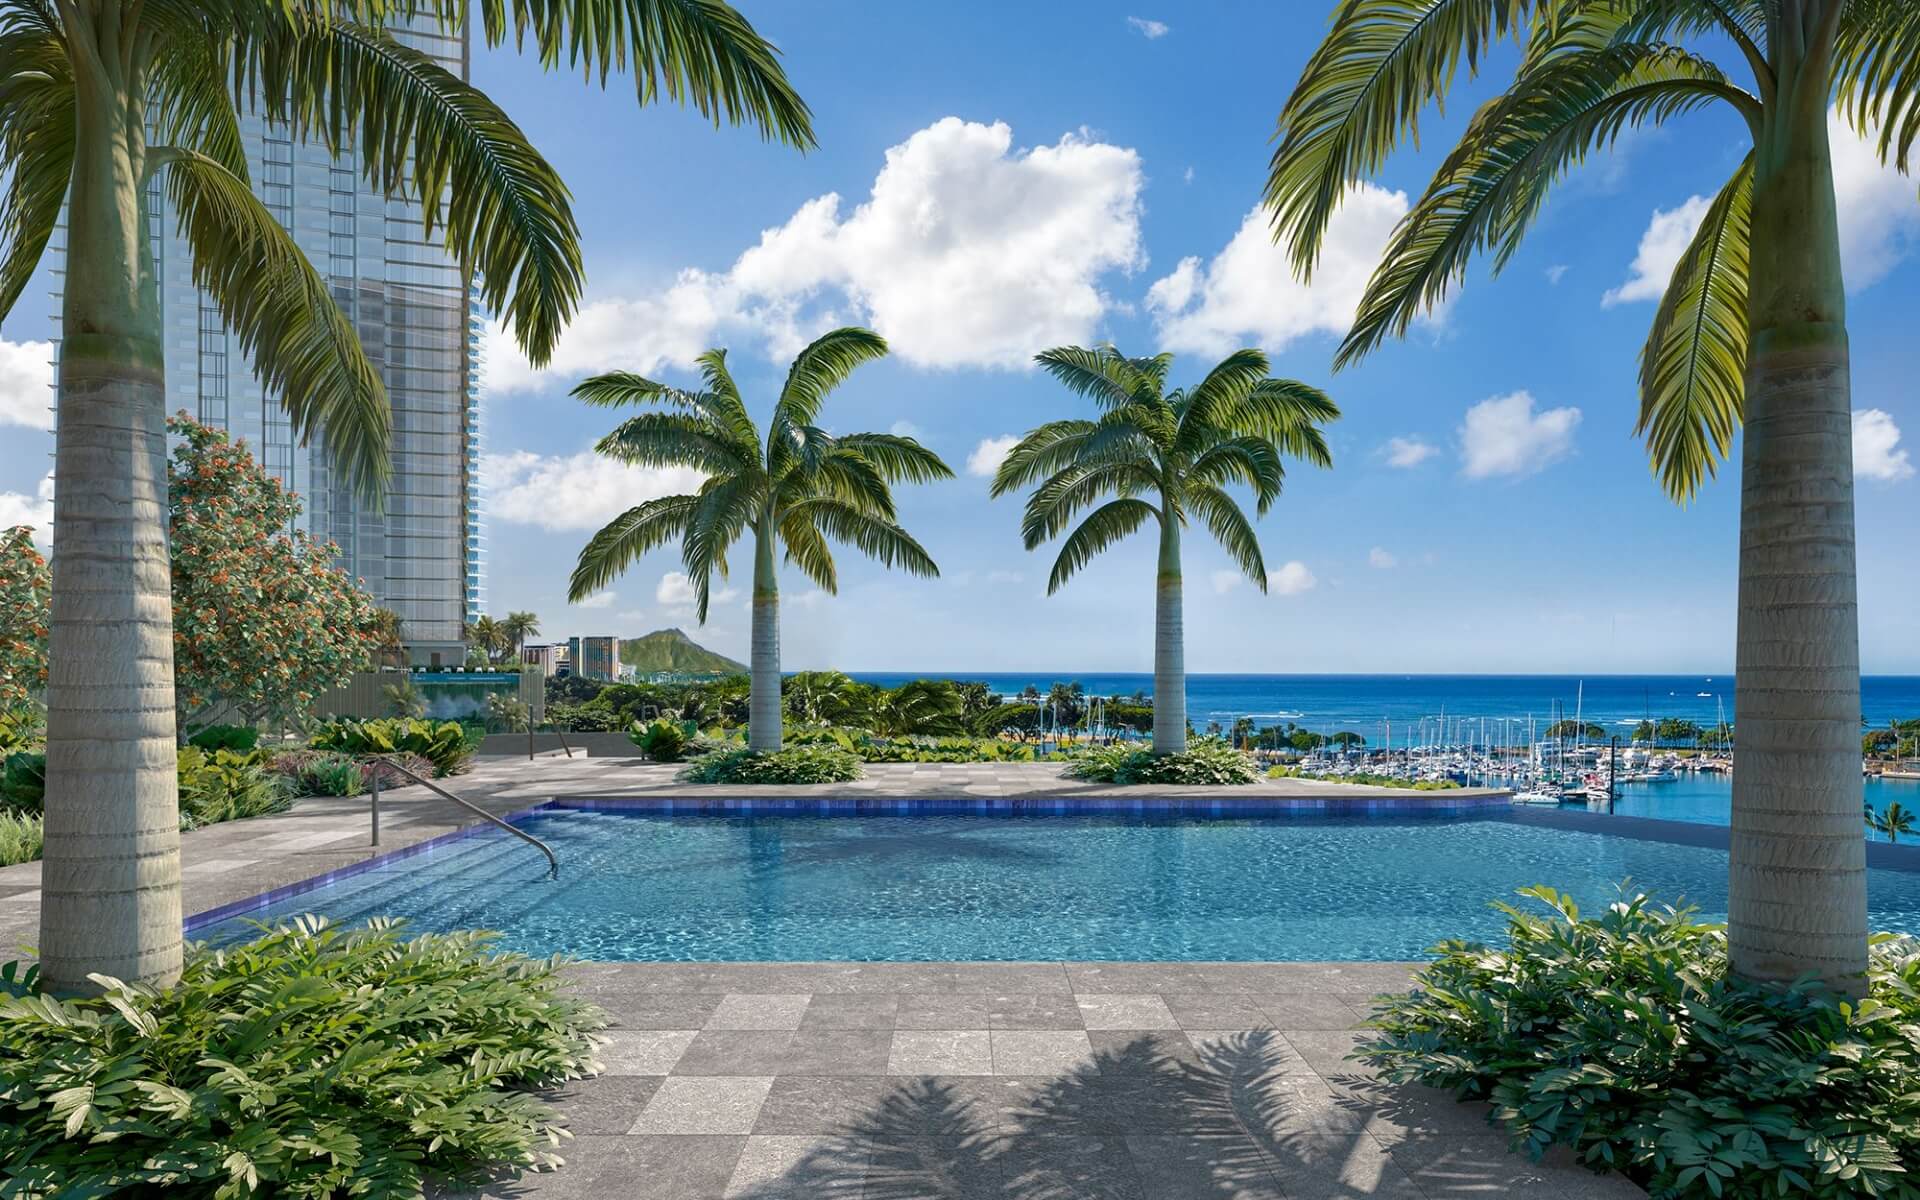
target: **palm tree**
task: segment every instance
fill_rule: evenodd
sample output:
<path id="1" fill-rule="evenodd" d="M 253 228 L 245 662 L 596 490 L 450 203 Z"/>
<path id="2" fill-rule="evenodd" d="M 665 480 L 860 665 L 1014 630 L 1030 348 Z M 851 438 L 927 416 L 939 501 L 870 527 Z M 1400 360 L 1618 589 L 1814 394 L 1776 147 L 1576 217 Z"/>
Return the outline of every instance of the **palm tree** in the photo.
<path id="1" fill-rule="evenodd" d="M 524 611 L 515 611 L 509 613 L 506 619 L 500 623 L 502 630 L 510 644 L 512 656 L 517 662 L 523 653 L 527 642 L 530 638 L 539 634 L 539 619 L 535 613 Z"/>
<path id="2" fill-rule="evenodd" d="M 708 475 L 698 492 L 652 499 L 626 511 L 599 531 L 581 552 L 569 588 L 574 602 L 604 588 L 641 554 L 679 538 L 682 560 L 695 592 L 698 621 L 706 621 L 713 574 L 727 575 L 727 551 L 741 535 L 751 533 L 754 548 L 748 748 L 757 752 L 777 751 L 782 745 L 776 554 L 783 546 L 786 558 L 827 594 L 837 592 L 837 576 L 828 541 L 850 545 L 870 557 L 920 576 L 937 576 L 937 565 L 896 520 L 891 484 L 952 478 L 952 471 L 939 457 L 910 437 L 873 433 L 834 435 L 815 424 L 824 398 L 862 363 L 885 356 L 886 341 L 868 329 L 842 328 L 823 335 L 798 354 L 774 407 L 764 439 L 746 409 L 720 350 L 709 350 L 698 358 L 706 390 L 686 392 L 622 371 L 595 376 L 575 387 L 573 395 L 593 405 L 660 404 L 674 411 L 632 415 L 597 444 L 597 451 L 632 465 L 691 467 Z"/>
<path id="3" fill-rule="evenodd" d="M 1715 471 L 1744 422 L 1736 675 L 1742 726 L 1733 789 L 1729 919 L 1731 965 L 1747 979 L 1787 981 L 1809 972 L 1857 992 L 1867 957 L 1864 849 L 1851 824 L 1861 796 L 1855 723 L 1860 715 L 1848 343 L 1828 127 L 1830 104 L 1861 134 L 1876 136 L 1880 158 L 1904 164 L 1920 130 L 1920 5 L 1892 0 L 1345 0 L 1281 114 L 1266 199 L 1299 272 L 1311 271 L 1332 214 L 1353 182 L 1380 169 L 1427 105 L 1448 93 L 1462 58 L 1475 70 L 1492 40 L 1509 34 L 1523 46 L 1515 80 L 1482 106 L 1387 246 L 1336 361 L 1352 363 L 1406 326 L 1459 281 L 1476 251 L 1491 251 L 1496 269 L 1510 260 L 1558 178 L 1624 130 L 1724 106 L 1743 121 L 1753 145 L 1719 192 L 1674 270 L 1641 356 L 1639 429 L 1663 488 L 1683 502 Z M 1731 71 L 1702 51 L 1736 53 Z"/>
<path id="4" fill-rule="evenodd" d="M 472 648 L 480 652 L 488 663 L 496 662 L 511 643 L 503 623 L 487 615 L 482 615 L 466 628 L 466 640 Z"/>
<path id="5" fill-rule="evenodd" d="M 1897 843 L 1899 835 L 1912 835 L 1916 819 L 1915 814 L 1896 800 L 1890 801 L 1884 813 L 1876 813 L 1869 804 L 1866 808 L 1866 817 L 1869 828 L 1887 835 L 1889 843 Z"/>
<path id="6" fill-rule="evenodd" d="M 991 488 L 995 497 L 1038 483 L 1026 506 L 1022 536 L 1029 551 L 1063 532 L 1081 511 L 1109 495 L 1066 539 L 1051 571 L 1048 592 L 1056 591 L 1095 555 L 1154 520 L 1159 534 L 1155 655 L 1153 750 L 1161 754 L 1184 751 L 1187 735 L 1182 608 L 1181 533 L 1191 517 L 1198 517 L 1252 581 L 1264 592 L 1268 580 L 1257 536 L 1228 487 L 1243 482 L 1254 490 L 1259 515 L 1264 515 L 1281 493 L 1284 455 L 1330 467 L 1331 459 L 1319 425 L 1338 418 L 1338 409 L 1324 394 L 1306 384 L 1270 377 L 1266 355 L 1244 348 L 1225 357 L 1193 390 L 1164 391 L 1171 355 L 1131 360 L 1110 345 L 1092 349 L 1067 347 L 1044 351 L 1036 359 L 1055 379 L 1100 406 L 1101 418 L 1053 421 L 1029 432 L 1004 459 Z"/>
<path id="7" fill-rule="evenodd" d="M 535 363 L 546 361 L 582 290 L 582 263 L 567 188 L 506 115 L 481 92 L 390 33 L 390 24 L 417 19 L 461 35 L 470 5 L 361 0 L 0 0 L 0 317 L 10 311 L 39 264 L 56 223 L 66 220 L 59 370 L 45 865 L 39 948 L 44 979 L 57 990 L 88 990 L 90 973 L 163 985 L 178 977 L 181 949 L 166 508 L 163 354 L 147 185 L 160 183 L 191 249 L 193 281 L 238 335 L 262 382 L 304 437 L 323 431 L 334 468 L 368 498 L 383 492 L 391 418 L 380 377 L 320 275 L 251 189 L 235 95 L 256 97 L 263 115 L 302 139 L 344 152 L 389 196 L 412 199 Z M 780 71 L 775 51 L 721 0 L 662 0 L 632 7 L 593 0 L 477 5 L 488 45 L 528 42 L 543 62 L 581 68 L 589 77 L 631 67 L 641 102 L 666 94 L 799 146 L 811 142 L 808 112 Z"/>
<path id="8" fill-rule="evenodd" d="M 376 623 L 375 630 L 378 640 L 376 653 L 379 666 L 395 668 L 405 667 L 407 663 L 404 623 L 397 613 L 388 608 L 378 607 L 374 613 Z"/>

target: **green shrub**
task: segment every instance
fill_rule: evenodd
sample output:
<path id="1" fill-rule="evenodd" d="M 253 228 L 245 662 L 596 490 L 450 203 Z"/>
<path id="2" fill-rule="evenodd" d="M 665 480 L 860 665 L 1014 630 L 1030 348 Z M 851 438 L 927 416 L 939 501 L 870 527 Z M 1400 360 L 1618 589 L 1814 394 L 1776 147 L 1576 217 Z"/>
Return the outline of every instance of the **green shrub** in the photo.
<path id="1" fill-rule="evenodd" d="M 45 736 L 45 712 L 38 704 L 30 702 L 0 710 L 0 759 L 15 753 L 44 749 Z"/>
<path id="2" fill-rule="evenodd" d="M 19 812 L 0 808 L 0 867 L 38 860 L 41 856 L 43 845 L 43 816 L 36 812 Z"/>
<path id="3" fill-rule="evenodd" d="M 568 732 L 612 732 L 618 727 L 616 715 L 604 709 L 565 703 L 550 703 L 546 710 L 546 726 Z"/>
<path id="4" fill-rule="evenodd" d="M 309 740 L 311 748 L 341 751 L 358 756 L 406 752 L 420 755 L 432 763 L 437 776 L 456 774 L 467 766 L 477 747 L 477 737 L 471 741 L 461 723 L 398 718 L 362 720 L 343 719 L 328 723 Z"/>
<path id="5" fill-rule="evenodd" d="M 0 809 L 36 814 L 44 810 L 46 756 L 43 751 L 22 751 L 7 755 L 0 765 Z"/>
<path id="6" fill-rule="evenodd" d="M 258 746 L 259 731 L 252 726 L 212 725 L 200 729 L 188 738 L 188 745 L 207 751 L 227 750 L 239 752 L 252 751 Z"/>
<path id="7" fill-rule="evenodd" d="M 686 750 L 689 739 L 684 729 L 676 723 L 665 720 L 656 720 L 648 724 L 634 723 L 629 731 L 628 738 L 654 762 L 668 763 L 680 761 Z"/>
<path id="8" fill-rule="evenodd" d="M 289 780 L 295 794 L 305 796 L 344 796 L 355 795 L 364 790 L 361 764 L 353 756 L 336 751 L 306 749 L 281 752 L 273 758 L 272 769 Z"/>
<path id="9" fill-rule="evenodd" d="M 291 804 L 294 792 L 286 777 L 273 771 L 273 757 L 265 752 L 238 753 L 228 750 L 205 751 L 188 745 L 178 752 L 178 792 L 181 829 L 192 829 L 211 824 L 285 811 Z"/>
<path id="10" fill-rule="evenodd" d="M 403 752 L 376 759 L 369 759 L 359 763 L 360 771 L 359 791 L 369 791 L 374 778 L 377 773 L 382 789 L 414 786 L 415 780 L 394 767 L 402 767 L 423 779 L 432 779 L 435 774 L 434 764 L 418 754 Z"/>
<path id="11" fill-rule="evenodd" d="M 840 727 L 804 727 L 787 732 L 787 745 L 816 745 L 836 747 L 857 755 L 863 762 L 950 763 L 1032 761 L 1036 753 L 1032 745 L 995 738 L 913 735 L 885 736 L 861 729 Z"/>
<path id="12" fill-rule="evenodd" d="M 1866 1000 L 1853 1003 L 1809 981 L 1785 988 L 1761 987 L 1730 976 L 1724 926 L 1697 923 L 1691 909 L 1656 908 L 1640 895 L 1614 903 L 1600 916 L 1583 918 L 1573 901 L 1544 886 L 1522 891 L 1547 906 L 1543 916 L 1500 905 L 1510 918 L 1508 949 L 1454 941 L 1441 944 L 1407 996 L 1385 998 L 1357 1055 L 1394 1082 L 1418 1082 L 1489 1100 L 1517 1146 L 1536 1156 L 1555 1144 L 1569 1145 L 1589 1165 L 1623 1171 L 1658 1197 L 1913 1197 L 1920 1156 L 1920 948 L 1910 938 L 1876 937 Z"/>
<path id="13" fill-rule="evenodd" d="M 1345 775 L 1305 771 L 1296 767 L 1274 766 L 1265 773 L 1270 778 L 1290 778 L 1349 783 L 1370 786 L 1422 791 L 1454 790 L 1463 786 L 1456 781 L 1448 779 L 1432 779 L 1414 780 L 1402 777 L 1365 772 L 1350 773 Z"/>
<path id="14" fill-rule="evenodd" d="M 0 1002 L 0 1192 L 10 1196 L 163 1195 L 182 1198 L 420 1196 L 427 1178 L 462 1186 L 500 1168 L 535 1168 L 557 1163 L 558 1117 L 527 1091 L 596 1071 L 594 1031 L 606 1023 L 597 1009 L 561 996 L 560 960 L 539 961 L 492 951 L 490 935 L 463 933 L 405 938 L 385 920 L 349 934 L 307 917 L 244 945 L 223 950 L 190 948 L 180 984 L 164 990 L 114 983 L 100 999 L 61 1000 L 28 993 L 10 968 L 0 978 L 15 993 Z"/>
<path id="15" fill-rule="evenodd" d="M 1124 785 L 1147 784 L 1176 785 L 1231 786 L 1251 784 L 1257 781 L 1257 770 L 1252 757 L 1215 738 L 1193 741 L 1185 752 L 1158 756 L 1149 749 L 1115 745 L 1089 751 L 1076 758 L 1065 769 L 1064 774 L 1071 778 Z"/>
<path id="16" fill-rule="evenodd" d="M 739 784 L 806 784 L 854 781 L 862 777 L 863 772 L 859 758 L 843 749 L 817 746 L 799 746 L 771 753 L 758 753 L 742 749 L 714 752 L 695 760 L 681 776 L 689 782 Z"/>

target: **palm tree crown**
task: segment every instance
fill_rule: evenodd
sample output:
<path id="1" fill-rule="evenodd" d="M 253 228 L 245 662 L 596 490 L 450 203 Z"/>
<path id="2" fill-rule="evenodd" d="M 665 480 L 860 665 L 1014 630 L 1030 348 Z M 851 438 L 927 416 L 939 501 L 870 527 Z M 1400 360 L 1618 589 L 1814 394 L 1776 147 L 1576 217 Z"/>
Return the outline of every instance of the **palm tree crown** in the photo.
<path id="1" fill-rule="evenodd" d="M 950 467 L 911 437 L 874 433 L 834 435 L 817 423 L 822 402 L 857 366 L 886 354 L 885 339 L 866 329 L 845 328 L 826 333 L 796 356 L 763 437 L 745 407 L 721 350 L 709 350 L 699 360 L 705 390 L 688 392 L 620 371 L 590 378 L 574 389 L 575 396 L 597 406 L 658 405 L 668 409 L 631 415 L 596 445 L 599 452 L 632 465 L 693 468 L 708 477 L 697 492 L 650 499 L 618 516 L 595 535 L 581 552 L 570 582 L 570 599 L 577 601 L 605 587 L 639 556 L 676 539 L 693 589 L 698 619 L 706 622 L 714 574 L 727 575 L 727 552 L 742 535 L 753 536 L 755 620 L 751 733 L 756 750 L 779 745 L 780 699 L 777 653 L 775 548 L 827 594 L 837 592 L 837 573 L 829 542 L 847 544 L 882 563 L 925 577 L 939 574 L 933 559 L 897 522 L 891 485 L 952 478 Z"/>
<path id="2" fill-rule="evenodd" d="M 1054 421 L 1030 431 L 1004 458 L 990 490 L 997 497 L 1034 484 L 1021 529 L 1026 548 L 1035 549 L 1067 529 L 1081 512 L 1106 498 L 1064 541 L 1052 569 L 1047 590 L 1054 592 L 1099 553 L 1151 521 L 1184 527 L 1196 516 L 1256 586 L 1267 588 L 1263 555 L 1251 524 L 1228 488 L 1241 483 L 1252 488 L 1260 516 L 1280 497 L 1285 474 L 1283 458 L 1292 456 L 1326 468 L 1332 461 L 1319 424 L 1339 418 L 1338 408 L 1320 391 L 1297 381 L 1269 378 L 1268 358 L 1256 348 L 1237 351 L 1222 361 L 1193 390 L 1164 391 L 1171 355 L 1129 360 L 1111 345 L 1091 349 L 1068 347 L 1045 351 L 1036 360 L 1054 377 L 1104 410 L 1099 418 Z"/>
<path id="3" fill-rule="evenodd" d="M 1171 355 L 1128 359 L 1112 346 L 1094 348 L 1066 347 L 1043 352 L 1036 360 L 1055 378 L 1102 409 L 1099 418 L 1054 421 L 1029 432 L 1004 458 L 991 488 L 994 496 L 1037 484 L 1027 503 L 1021 530 L 1030 551 L 1063 532 L 1088 508 L 1094 508 L 1064 540 L 1049 577 L 1050 594 L 1099 553 L 1154 520 L 1159 531 L 1154 684 L 1154 750 L 1161 754 L 1180 752 L 1186 746 L 1183 598 L 1180 550 L 1182 529 L 1196 516 L 1259 589 L 1268 587 L 1263 555 L 1251 523 L 1228 488 L 1240 483 L 1251 488 L 1262 516 L 1280 496 L 1287 455 L 1328 467 L 1332 462 L 1319 425 L 1340 415 L 1332 402 L 1318 390 L 1299 382 L 1270 378 L 1268 358 L 1255 348 L 1236 351 L 1223 360 L 1193 389 L 1164 390 Z"/>

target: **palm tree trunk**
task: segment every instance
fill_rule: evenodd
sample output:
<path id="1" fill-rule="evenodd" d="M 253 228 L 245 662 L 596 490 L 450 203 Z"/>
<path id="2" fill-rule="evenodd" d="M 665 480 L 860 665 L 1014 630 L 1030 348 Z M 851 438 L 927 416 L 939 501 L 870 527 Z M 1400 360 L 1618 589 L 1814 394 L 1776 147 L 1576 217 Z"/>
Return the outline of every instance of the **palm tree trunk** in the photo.
<path id="1" fill-rule="evenodd" d="M 1159 755 L 1184 752 L 1187 742 L 1187 719 L 1184 664 L 1183 598 L 1178 517 L 1168 507 L 1161 519 L 1161 532 L 1156 589 L 1156 629 L 1154 671 L 1153 752 Z"/>
<path id="2" fill-rule="evenodd" d="M 78 74 L 77 151 L 71 188 L 57 410 L 55 519 L 48 703 L 46 826 L 39 949 L 44 980 L 58 991 L 92 990 L 91 973 L 163 985 L 178 979 L 182 951 L 170 575 L 166 532 L 167 494 L 163 367 L 156 291 L 140 203 L 145 150 L 139 87 L 110 87 L 113 63 L 83 62 Z"/>
<path id="3" fill-rule="evenodd" d="M 1736 669 L 1736 734 L 1729 892 L 1729 935 L 1733 969 L 1752 980 L 1785 982 L 1810 972 L 1857 995 L 1864 985 L 1867 927 L 1859 736 L 1860 705 L 1848 343 L 1826 119 L 1826 71 L 1809 65 L 1797 79 L 1789 62 L 1756 155 L 1749 312 L 1751 343 L 1746 377 Z"/>
<path id="4" fill-rule="evenodd" d="M 769 521 L 762 520 L 755 533 L 755 566 L 752 612 L 750 664 L 749 749 L 758 752 L 776 752 L 782 747 L 781 679 L 779 644 L 777 576 L 774 554 L 774 540 Z"/>

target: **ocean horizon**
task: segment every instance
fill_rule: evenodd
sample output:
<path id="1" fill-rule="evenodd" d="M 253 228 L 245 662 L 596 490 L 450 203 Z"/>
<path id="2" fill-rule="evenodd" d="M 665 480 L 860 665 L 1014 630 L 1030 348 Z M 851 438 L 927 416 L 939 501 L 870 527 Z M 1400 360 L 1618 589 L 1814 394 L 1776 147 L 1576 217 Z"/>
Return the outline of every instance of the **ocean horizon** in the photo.
<path id="1" fill-rule="evenodd" d="M 1440 718 L 1497 721 L 1534 721 L 1540 729 L 1559 717 L 1575 717 L 1624 733 L 1643 719 L 1678 718 L 1710 728 L 1720 720 L 1736 721 L 1732 672 L 1723 675 L 1565 674 L 1188 674 L 1187 683 L 1188 718 L 1199 727 L 1216 720 L 1225 726 L 1246 715 L 1262 726 L 1291 721 L 1317 731 L 1351 729 L 1382 746 L 1389 724 L 1394 745 L 1403 744 L 1410 727 Z M 1092 696 L 1152 694 L 1152 675 L 1144 672 L 1010 671 L 1006 672 L 847 672 L 855 680 L 890 687 L 921 677 L 984 682 L 997 693 L 1014 696 L 1031 684 L 1044 694 L 1056 683 L 1078 683 Z M 1920 675 L 1862 675 L 1862 716 L 1869 727 L 1920 716 Z"/>

